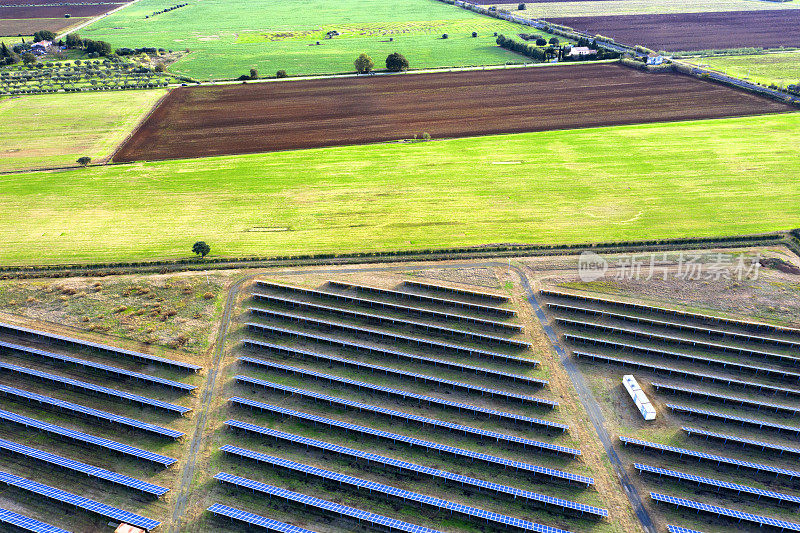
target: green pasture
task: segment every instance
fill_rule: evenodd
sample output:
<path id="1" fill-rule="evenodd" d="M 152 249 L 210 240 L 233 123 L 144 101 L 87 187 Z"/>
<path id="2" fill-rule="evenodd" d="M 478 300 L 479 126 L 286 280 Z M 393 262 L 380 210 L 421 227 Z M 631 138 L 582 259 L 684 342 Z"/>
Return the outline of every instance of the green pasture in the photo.
<path id="1" fill-rule="evenodd" d="M 741 234 L 800 227 L 800 159 L 796 155 L 800 113 L 755 117 L 507 135 L 406 144 L 398 143 L 96 167 L 76 170 L 5 175 L 0 177 L 0 264 L 18 264 L 142 260 L 187 257 L 195 240 L 206 240 L 212 247 L 212 256 L 271 255 L 429 248 L 511 242 L 562 243 Z M 103 95 L 130 98 L 138 92 Z"/>
<path id="2" fill-rule="evenodd" d="M 690 13 L 736 11 L 748 11 L 778 9 L 791 9 L 800 8 L 800 1 L 778 2 L 750 0 L 608 0 L 600 2 L 592 0 L 582 1 L 546 2 L 527 3 L 525 13 L 531 16 L 540 17 L 563 17 L 648 14 Z M 513 12 L 517 12 L 518 2 L 510 3 L 498 3 L 497 6 Z"/>
<path id="3" fill-rule="evenodd" d="M 698 65 L 706 65 L 712 69 L 725 72 L 733 76 L 764 84 L 775 84 L 781 86 L 800 83 L 800 50 L 796 51 L 779 52 L 740 56 L 724 56 L 693 58 L 691 62 Z"/>
<path id="4" fill-rule="evenodd" d="M 153 17 L 152 12 L 180 3 L 172 0 L 142 0 L 80 31 L 80 35 L 91 39 L 108 41 L 115 47 L 157 47 L 175 50 L 190 50 L 189 54 L 171 66 L 170 71 L 204 80 L 234 78 L 256 67 L 262 75 L 274 75 L 280 68 L 292 75 L 347 72 L 353 71 L 353 61 L 362 52 L 369 53 L 380 67 L 389 53 L 400 52 L 408 58 L 413 68 L 422 68 L 495 64 L 523 60 L 522 56 L 497 48 L 493 32 L 512 34 L 525 30 L 521 26 L 483 16 L 432 0 L 412 0 L 396 3 L 373 0 L 324 0 L 271 2 L 266 0 L 205 0 Z M 330 39 L 323 38 L 328 30 L 338 30 L 343 35 Z M 473 31 L 478 32 L 478 38 L 470 37 Z M 450 37 L 445 40 L 440 38 L 445 32 Z"/>

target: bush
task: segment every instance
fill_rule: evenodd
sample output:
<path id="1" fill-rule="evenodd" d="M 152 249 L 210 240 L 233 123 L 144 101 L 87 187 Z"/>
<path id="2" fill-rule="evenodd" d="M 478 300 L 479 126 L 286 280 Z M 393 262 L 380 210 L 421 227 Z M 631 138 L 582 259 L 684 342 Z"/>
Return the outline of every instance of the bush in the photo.
<path id="1" fill-rule="evenodd" d="M 159 63 L 155 65 L 154 70 L 155 72 L 162 73 L 165 71 L 165 68 L 163 63 Z"/>
<path id="2" fill-rule="evenodd" d="M 475 38 L 479 37 L 478 36 L 478 33 L 474 31 L 472 33 L 472 37 Z"/>
<path id="3" fill-rule="evenodd" d="M 255 68 L 251 68 L 250 71 L 250 79 L 253 80 L 258 79 L 258 72 Z"/>
<path id="4" fill-rule="evenodd" d="M 549 39 L 548 43 L 555 46 L 559 45 L 559 40 L 557 37 L 553 37 Z"/>
<path id="5" fill-rule="evenodd" d="M 518 6 L 518 10 L 525 10 L 526 8 L 526 4 L 524 3 L 520 3 Z"/>
<path id="6" fill-rule="evenodd" d="M 284 70 L 278 70 L 276 74 L 276 78 L 287 78 L 288 76 L 286 71 Z"/>
<path id="7" fill-rule="evenodd" d="M 409 67 L 409 61 L 401 54 L 396 52 L 389 55 L 386 60 L 386 69 L 392 72 L 398 72 L 407 70 Z"/>
<path id="8" fill-rule="evenodd" d="M 446 33 L 442 35 L 441 38 L 444 39 L 448 39 L 448 34 Z"/>
<path id="9" fill-rule="evenodd" d="M 547 41 L 544 38 L 540 37 L 538 38 L 537 38 L 535 42 L 537 46 L 543 46 L 547 45 Z"/>

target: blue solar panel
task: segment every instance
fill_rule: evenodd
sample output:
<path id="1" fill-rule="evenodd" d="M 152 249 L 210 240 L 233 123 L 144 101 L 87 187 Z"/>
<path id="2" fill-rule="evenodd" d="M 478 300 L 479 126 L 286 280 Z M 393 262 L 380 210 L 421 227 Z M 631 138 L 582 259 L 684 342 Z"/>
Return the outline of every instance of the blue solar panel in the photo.
<path id="1" fill-rule="evenodd" d="M 512 393 L 473 385 L 467 383 L 444 379 L 433 376 L 403 371 L 398 369 L 365 363 L 359 361 L 313 352 L 253 341 L 245 340 L 244 343 L 260 347 L 273 348 L 277 351 L 304 356 L 314 359 L 338 363 L 348 366 L 353 366 L 360 369 L 377 370 L 385 373 L 417 380 L 424 381 L 480 393 L 481 395 L 498 396 L 512 400 L 518 400 L 524 403 L 531 403 L 554 408 L 558 406 L 558 402 L 538 398 L 531 396 Z M 238 360 L 258 366 L 266 366 L 263 360 L 247 357 L 242 357 Z"/>
<path id="2" fill-rule="evenodd" d="M 256 492 L 278 497 L 306 506 L 310 506 L 325 511 L 384 527 L 390 530 L 411 533 L 440 533 L 438 531 L 379 515 L 302 494 L 229 474 L 221 472 L 213 477 L 222 483 L 226 483 Z"/>
<path id="3" fill-rule="evenodd" d="M 404 280 L 404 284 L 410 286 L 429 290 L 449 292 L 466 296 L 484 298 L 497 301 L 505 302 L 509 302 L 509 297 L 505 295 L 487 292 L 478 291 L 439 285 L 415 280 Z"/>
<path id="4" fill-rule="evenodd" d="M 545 477 L 583 484 L 589 486 L 595 484 L 592 478 L 562 471 L 480 453 L 393 433 L 356 425 L 263 403 L 234 397 L 229 400 L 234 403 L 252 408 L 256 408 L 314 423 L 334 427 L 396 442 L 400 442 L 461 457 L 484 462 L 527 472 Z M 258 433 L 261 427 L 233 420 L 228 420 L 225 424 L 232 427 Z"/>
<path id="5" fill-rule="evenodd" d="M 160 522 L 123 510 L 119 509 L 36 482 L 5 472 L 0 472 L 0 482 L 33 493 L 49 499 L 70 505 L 115 521 L 125 523 L 148 530 L 153 529 L 161 524 Z"/>
<path id="6" fill-rule="evenodd" d="M 462 371 L 473 371 L 477 374 L 482 374 L 505 380 L 520 381 L 537 386 L 544 386 L 548 384 L 546 380 L 474 366 L 466 365 L 457 362 L 420 356 L 405 352 L 381 348 L 324 337 L 315 337 L 332 344 L 357 350 L 361 349 L 415 362 L 431 364 Z M 290 354 L 302 354 L 317 358 L 327 356 L 320 354 L 298 350 L 280 345 L 251 339 L 245 339 L 241 342 L 249 345 L 268 348 Z M 539 361 L 533 361 L 534 367 Z"/>
<path id="7" fill-rule="evenodd" d="M 447 429 L 454 432 L 469 434 L 492 439 L 529 446 L 545 450 L 576 456 L 581 454 L 580 450 L 551 444 L 514 436 L 452 423 L 361 403 L 304 390 L 242 376 L 235 376 L 238 381 L 269 388 L 291 394 L 295 394 L 317 400 L 346 406 L 356 409 L 386 415 L 393 418 L 418 422 L 425 425 Z"/>
<path id="8" fill-rule="evenodd" d="M 524 530 L 541 532 L 546 531 L 560 531 L 555 529 L 545 530 L 545 526 L 524 520 L 464 505 L 458 504 L 445 500 L 350 476 L 288 460 L 240 448 L 228 446 L 228 450 L 235 449 L 238 455 L 260 462 L 315 476 L 323 479 L 348 485 L 358 489 L 365 489 L 401 499 L 427 505 L 505 526 L 513 526 Z"/>
<path id="9" fill-rule="evenodd" d="M 180 432 L 145 422 L 90 408 L 80 405 L 4 385 L 0 385 L 0 394 L 34 402 L 77 414 L 81 414 L 87 416 L 133 428 L 157 435 L 169 437 L 175 439 L 181 438 L 184 434 Z"/>
<path id="10" fill-rule="evenodd" d="M 0 524 L 5 524 L 14 526 L 22 530 L 34 533 L 71 533 L 68 531 L 45 523 L 5 509 L 0 508 Z"/>
<path id="11" fill-rule="evenodd" d="M 261 280 L 256 280 L 256 284 L 265 287 L 294 292 L 313 297 L 326 298 L 372 307 L 389 309 L 407 314 L 430 317 L 442 320 L 455 320 L 482 325 L 488 327 L 516 332 L 523 332 L 523 326 L 516 324 L 512 324 L 476 317 L 416 307 L 391 302 L 374 300 L 343 294 L 279 284 Z"/>
<path id="12" fill-rule="evenodd" d="M 788 502 L 800 504 L 800 497 L 793 496 L 739 484 L 694 475 L 676 471 L 647 465 L 643 464 L 635 463 L 634 467 L 641 472 L 646 472 L 679 480 L 691 482 L 692 484 L 703 485 L 720 489 L 724 489 L 732 491 L 738 494 L 745 493 L 774 500 L 781 502 Z"/>
<path id="13" fill-rule="evenodd" d="M 435 405 L 467 411 L 474 413 L 479 413 L 519 423 L 527 423 L 531 425 L 564 431 L 568 429 L 567 425 L 490 409 L 475 406 L 459 402 L 450 401 L 397 389 L 390 388 L 328 374 L 321 373 L 287 365 L 262 361 L 260 366 L 326 380 L 335 383 L 347 384 L 358 388 L 400 397 L 405 399 L 409 398 Z M 246 376 L 236 376 L 238 380 Z"/>
<path id="14" fill-rule="evenodd" d="M 552 497 L 512 487 L 489 482 L 429 467 L 419 465 L 325 442 L 250 424 L 238 422 L 229 426 L 233 427 L 242 428 L 248 431 L 280 439 L 305 446 L 333 452 L 342 455 L 359 458 L 397 468 L 405 471 L 423 474 L 453 482 L 497 493 L 525 499 L 549 506 L 553 506 L 599 517 L 608 517 L 608 510 L 567 500 Z M 221 450 L 233 454 L 242 455 L 235 446 L 223 446 Z"/>
<path id="15" fill-rule="evenodd" d="M 215 503 L 206 510 L 213 514 L 242 522 L 279 533 L 315 533 L 309 530 L 241 510 Z"/>
<path id="16" fill-rule="evenodd" d="M 176 459 L 170 458 L 114 441 L 94 436 L 31 418 L 6 411 L 0 410 L 0 420 L 6 421 L 33 428 L 83 443 L 90 444 L 118 452 L 122 454 L 147 460 L 164 466 L 168 466 L 176 462 Z"/>
<path id="17" fill-rule="evenodd" d="M 633 444 L 649 449 L 676 454 L 680 456 L 685 456 L 731 466 L 738 468 L 747 468 L 753 470 L 773 473 L 777 475 L 781 475 L 791 478 L 800 477 L 800 472 L 793 471 L 762 464 L 754 463 L 698 451 L 674 447 L 621 436 L 619 438 L 624 445 Z"/>
<path id="18" fill-rule="evenodd" d="M 736 422 L 742 425 L 749 425 L 757 427 L 760 429 L 771 429 L 779 431 L 785 431 L 791 433 L 800 434 L 800 427 L 789 426 L 760 420 L 730 415 L 723 413 L 716 412 L 684 406 L 672 404 L 666 404 L 667 407 L 674 412 L 681 412 L 704 417 L 707 419 L 712 418 L 725 421 Z"/>
<path id="19" fill-rule="evenodd" d="M 46 359 L 63 363 L 68 363 L 88 369 L 89 368 L 125 378 L 130 378 L 135 380 L 159 385 L 188 392 L 194 390 L 195 386 L 171 380 L 156 377 L 145 374 L 107 365 L 96 363 L 81 359 L 46 351 L 10 343 L 0 341 L 0 347 L 9 349 L 31 355 L 36 355 Z"/>
<path id="20" fill-rule="evenodd" d="M 176 412 L 182 415 L 190 411 L 190 408 L 125 392 L 110 388 L 76 380 L 45 372 L 16 365 L 0 362 L 0 369 L 18 373 L 27 376 L 35 377 L 43 380 L 62 385 L 66 387 L 95 393 L 117 399 L 123 399 L 140 405 L 144 405 L 172 412 Z"/>
<path id="21" fill-rule="evenodd" d="M 800 390 L 786 388 L 769 385 L 756 382 L 739 380 L 718 375 L 701 373 L 674 368 L 650 364 L 638 361 L 605 356 L 597 354 L 573 350 L 573 355 L 577 357 L 584 357 L 608 363 L 645 369 L 670 375 L 677 375 L 700 380 L 722 383 L 728 385 L 736 385 L 745 388 L 751 388 L 760 391 L 769 391 L 775 394 L 781 393 L 787 396 L 800 396 Z"/>
<path id="22" fill-rule="evenodd" d="M 184 370 L 189 370 L 197 373 L 202 367 L 172 360 L 149 355 L 133 351 L 74 338 L 49 333 L 4 323 L 0 323 L 0 330 L 5 330 L 17 334 L 22 333 L 62 342 L 83 347 L 91 348 L 118 355 L 123 355 L 131 358 L 135 360 L 147 363 L 155 363 Z"/>
<path id="23" fill-rule="evenodd" d="M 659 391 L 664 390 L 669 392 L 682 393 L 692 396 L 697 396 L 709 399 L 717 400 L 723 403 L 733 403 L 745 406 L 755 407 L 759 410 L 763 408 L 791 414 L 796 414 L 800 413 L 800 407 L 763 402 L 756 400 L 719 394 L 703 390 L 695 389 L 653 382 L 650 385 Z"/>
<path id="24" fill-rule="evenodd" d="M 690 529 L 683 527 L 671 525 L 667 525 L 667 527 L 668 533 L 703 533 L 701 532 L 696 530 Z"/>
<path id="25" fill-rule="evenodd" d="M 76 472 L 82 473 L 95 478 L 101 479 L 132 489 L 159 497 L 167 493 L 170 489 L 154 485 L 146 482 L 97 467 L 71 460 L 51 453 L 0 438 L 0 449 L 21 455 Z"/>
<path id="26" fill-rule="evenodd" d="M 783 454 L 784 452 L 796 455 L 800 455 L 800 448 L 795 448 L 759 441 L 743 438 L 687 427 L 682 427 L 690 436 L 693 435 L 703 436 L 707 438 L 713 438 L 727 442 L 732 442 L 740 444 L 744 447 L 747 446 L 764 450 L 770 450 Z"/>
<path id="27" fill-rule="evenodd" d="M 800 524 L 790 522 L 743 512 L 736 510 L 705 504 L 703 503 L 656 493 L 650 493 L 653 500 L 674 505 L 677 507 L 681 507 L 713 514 L 717 516 L 735 519 L 739 522 L 744 521 L 757 524 L 760 526 L 767 525 L 782 529 L 783 530 L 800 531 Z"/>
<path id="28" fill-rule="evenodd" d="M 280 333 L 286 335 L 305 338 L 340 346 L 351 348 L 362 349 L 380 353 L 392 353 L 393 351 L 389 349 L 384 349 L 355 342 L 347 341 L 331 337 L 309 333 L 304 331 L 285 328 L 269 325 L 251 323 L 247 323 L 246 326 L 253 330 L 267 331 Z M 491 352 L 484 353 L 491 354 L 492 359 L 500 359 L 506 361 L 523 364 L 531 364 L 535 366 L 540 365 L 539 361 L 531 360 L 509 355 Z M 483 356 L 483 352 L 471 352 Z"/>

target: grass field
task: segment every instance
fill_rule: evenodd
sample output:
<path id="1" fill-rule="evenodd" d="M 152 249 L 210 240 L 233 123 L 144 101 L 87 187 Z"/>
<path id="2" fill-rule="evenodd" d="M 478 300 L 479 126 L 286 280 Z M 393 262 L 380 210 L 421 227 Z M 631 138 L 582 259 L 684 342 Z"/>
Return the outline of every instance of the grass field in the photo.
<path id="1" fill-rule="evenodd" d="M 264 0 L 224 2 L 220 0 L 207 0 L 147 19 L 146 15 L 175 4 L 170 0 L 142 0 L 80 31 L 84 37 L 109 41 L 112 45 L 133 47 L 152 46 L 178 50 L 189 49 L 191 53 L 173 65 L 171 71 L 200 79 L 234 78 L 256 67 L 262 75 L 274 75 L 280 68 L 292 75 L 354 71 L 353 61 L 362 51 L 370 54 L 380 68 L 388 54 L 397 51 L 407 56 L 413 68 L 494 64 L 522 60 L 522 56 L 497 48 L 493 32 L 512 33 L 520 31 L 520 26 L 489 18 L 432 0 L 412 0 L 398 4 L 374 0 L 333 2 L 329 0 L 270 2 Z M 332 39 L 322 38 L 328 30 L 339 30 L 343 36 Z M 474 30 L 480 35 L 476 38 L 470 37 Z M 439 38 L 445 33 L 450 37 L 446 40 Z"/>
<path id="2" fill-rule="evenodd" d="M 800 83 L 800 51 L 785 52 L 740 56 L 726 56 L 693 58 L 690 62 L 700 65 L 707 65 L 713 69 L 723 71 L 735 77 L 746 78 L 758 83 L 784 85 Z"/>
<path id="3" fill-rule="evenodd" d="M 196 240 L 207 240 L 215 255 L 284 255 L 314 252 L 343 252 L 473 245 L 502 242 L 562 243 L 668 237 L 727 235 L 800 227 L 798 175 L 795 134 L 800 124 L 800 113 L 771 116 L 535 133 L 410 144 L 387 144 L 98 167 L 76 170 L 0 176 L 0 239 L 0 263 L 57 263 L 80 261 L 138 260 L 185 257 Z"/>
<path id="4" fill-rule="evenodd" d="M 75 165 L 77 158 L 85 155 L 97 160 L 108 157 L 119 142 L 127 135 L 142 116 L 147 112 L 166 91 L 157 90 L 119 91 L 75 94 L 49 94 L 32 96 L 0 98 L 0 129 L 2 136 L 0 147 L 0 171 L 4 172 L 36 168 L 62 167 Z"/>
<path id="5" fill-rule="evenodd" d="M 647 14 L 686 13 L 778 9 L 800 8 L 800 1 L 780 2 L 741 0 L 699 0 L 695 1 L 679 0 L 612 0 L 602 1 L 591 0 L 587 1 L 576 1 L 527 3 L 525 13 L 531 16 L 540 17 L 566 17 L 612 15 Z M 516 11 L 518 3 L 495 4 L 505 9 Z"/>

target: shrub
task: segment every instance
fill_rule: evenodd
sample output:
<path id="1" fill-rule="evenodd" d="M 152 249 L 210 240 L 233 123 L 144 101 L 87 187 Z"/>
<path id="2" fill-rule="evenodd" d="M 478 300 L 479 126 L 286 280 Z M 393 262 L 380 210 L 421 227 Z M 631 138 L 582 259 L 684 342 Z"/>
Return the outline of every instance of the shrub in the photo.
<path id="1" fill-rule="evenodd" d="M 525 10 L 526 8 L 526 4 L 524 3 L 520 3 L 518 6 L 518 10 Z"/>
<path id="2" fill-rule="evenodd" d="M 442 35 L 441 38 L 444 39 L 448 39 L 448 34 L 446 33 Z"/>
<path id="3" fill-rule="evenodd" d="M 284 78 L 288 77 L 287 72 L 284 70 L 278 70 L 276 74 L 276 77 L 279 78 Z"/>
<path id="4" fill-rule="evenodd" d="M 535 42 L 537 46 L 543 46 L 547 45 L 547 41 L 544 38 L 540 37 L 538 38 L 537 38 Z"/>
<path id="5" fill-rule="evenodd" d="M 555 46 L 559 45 L 559 40 L 557 37 L 553 37 L 549 39 L 548 43 L 551 45 L 555 45 Z"/>
<path id="6" fill-rule="evenodd" d="M 472 33 L 472 37 L 474 38 L 478 37 L 478 33 L 474 31 Z"/>
<path id="7" fill-rule="evenodd" d="M 255 68 L 251 68 L 250 71 L 250 79 L 254 80 L 259 78 L 258 73 L 258 72 Z"/>

